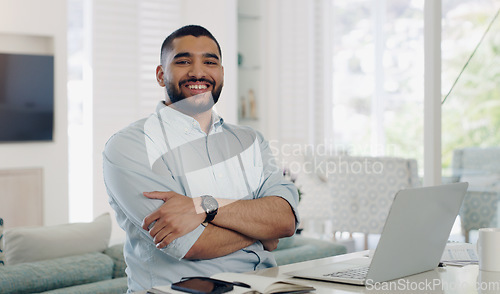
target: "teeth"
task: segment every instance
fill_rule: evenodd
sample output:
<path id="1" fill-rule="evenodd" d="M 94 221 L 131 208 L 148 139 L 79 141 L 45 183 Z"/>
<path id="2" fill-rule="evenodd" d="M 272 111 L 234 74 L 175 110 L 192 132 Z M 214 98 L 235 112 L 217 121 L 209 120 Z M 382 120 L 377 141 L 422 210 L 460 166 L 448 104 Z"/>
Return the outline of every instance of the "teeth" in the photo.
<path id="1" fill-rule="evenodd" d="M 205 89 L 208 87 L 205 85 L 189 85 L 188 88 L 191 89 Z"/>

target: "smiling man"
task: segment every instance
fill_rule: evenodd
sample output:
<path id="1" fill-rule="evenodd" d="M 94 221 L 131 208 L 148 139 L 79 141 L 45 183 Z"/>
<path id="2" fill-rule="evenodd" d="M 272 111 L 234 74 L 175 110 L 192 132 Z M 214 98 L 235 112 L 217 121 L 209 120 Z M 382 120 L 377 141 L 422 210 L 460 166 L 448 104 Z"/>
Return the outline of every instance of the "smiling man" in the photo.
<path id="1" fill-rule="evenodd" d="M 157 84 L 165 88 L 165 100 L 160 102 L 151 116 L 133 123 L 109 138 L 103 153 L 104 178 L 109 196 L 109 203 L 116 212 L 117 221 L 126 233 L 124 252 L 127 268 L 129 292 L 147 289 L 157 285 L 167 285 L 187 276 L 209 276 L 221 272 L 245 272 L 275 266 L 276 262 L 270 252 L 276 248 L 279 238 L 293 235 L 298 222 L 297 210 L 298 196 L 295 186 L 284 179 L 272 156 L 270 147 L 261 134 L 250 128 L 228 124 L 212 109 L 219 98 L 223 87 L 224 73 L 220 46 L 211 33 L 201 26 L 190 25 L 181 28 L 169 35 L 162 44 L 160 59 L 161 63 L 156 69 Z"/>
<path id="2" fill-rule="evenodd" d="M 221 52 L 218 44 L 213 37 L 200 35 L 196 37 L 192 35 L 184 36 L 180 38 L 175 38 L 178 34 L 173 34 L 166 39 L 162 45 L 161 58 L 161 64 L 157 68 L 156 74 L 159 85 L 166 88 L 167 96 L 165 104 L 185 114 L 198 117 L 203 116 L 211 117 L 210 110 L 217 101 L 221 93 L 223 85 L 223 68 L 221 64 Z"/>

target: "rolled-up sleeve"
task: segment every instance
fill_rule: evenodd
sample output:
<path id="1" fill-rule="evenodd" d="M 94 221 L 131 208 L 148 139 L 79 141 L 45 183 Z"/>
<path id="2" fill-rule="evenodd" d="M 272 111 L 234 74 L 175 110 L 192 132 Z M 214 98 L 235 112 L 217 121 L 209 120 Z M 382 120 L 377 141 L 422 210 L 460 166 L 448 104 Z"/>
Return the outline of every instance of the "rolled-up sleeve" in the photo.
<path id="1" fill-rule="evenodd" d="M 260 145 L 260 149 L 261 153 L 263 166 L 262 183 L 257 193 L 258 198 L 269 196 L 279 196 L 286 200 L 290 205 L 295 216 L 296 224 L 296 229 L 301 221 L 300 220 L 297 207 L 299 198 L 297 189 L 294 184 L 283 177 L 283 172 L 282 167 L 279 167 L 273 154 L 268 141 L 264 139 L 261 133 L 257 132 L 257 139 Z"/>
<path id="2" fill-rule="evenodd" d="M 138 230 L 134 232 L 126 232 L 130 235 L 139 236 L 143 242 L 155 243 L 149 232 L 141 228 L 144 218 L 164 204 L 163 200 L 151 199 L 144 196 L 142 192 L 155 191 L 173 191 L 185 195 L 182 187 L 174 178 L 167 167 L 163 166 L 160 172 L 153 170 L 148 157 L 148 152 L 145 141 L 149 139 L 144 133 L 143 129 L 139 124 L 129 128 L 127 132 L 120 132 L 111 137 L 106 144 L 103 154 L 103 164 L 104 180 L 110 200 L 116 210 L 120 209 L 120 214 L 117 210 L 117 218 L 121 213 L 125 218 L 118 221 L 121 227 L 127 230 Z M 201 224 L 193 231 L 177 239 L 161 250 L 165 253 L 177 259 L 181 260 L 197 240 L 205 228 Z M 120 222 L 131 222 L 131 226 Z"/>

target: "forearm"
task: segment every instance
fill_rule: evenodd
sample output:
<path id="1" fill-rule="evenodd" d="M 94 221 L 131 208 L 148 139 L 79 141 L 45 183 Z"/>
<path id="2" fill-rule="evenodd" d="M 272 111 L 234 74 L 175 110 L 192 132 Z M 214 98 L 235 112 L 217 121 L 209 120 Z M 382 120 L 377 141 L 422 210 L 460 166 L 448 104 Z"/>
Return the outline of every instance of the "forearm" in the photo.
<path id="1" fill-rule="evenodd" d="M 184 259 L 209 259 L 224 256 L 246 247 L 256 242 L 256 240 L 234 231 L 224 228 L 219 227 L 215 225 L 209 224 L 201 235 L 185 256 Z"/>
<path id="2" fill-rule="evenodd" d="M 282 198 L 277 196 L 271 196 L 250 200 L 239 200 L 226 205 L 221 205 L 217 215 L 212 223 L 218 226 L 232 230 L 254 239 L 261 240 L 276 239 L 293 235 L 295 231 L 295 216 L 288 202 Z"/>

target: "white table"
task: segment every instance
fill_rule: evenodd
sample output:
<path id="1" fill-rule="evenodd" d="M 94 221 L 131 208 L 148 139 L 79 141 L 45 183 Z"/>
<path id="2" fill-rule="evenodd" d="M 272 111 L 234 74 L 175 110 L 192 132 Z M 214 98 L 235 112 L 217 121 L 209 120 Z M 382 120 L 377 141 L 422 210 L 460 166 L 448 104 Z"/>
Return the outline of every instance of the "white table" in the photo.
<path id="1" fill-rule="evenodd" d="M 316 288 L 316 293 L 320 294 L 361 293 L 451 293 L 455 294 L 496 293 L 500 293 L 500 273 L 483 272 L 478 270 L 478 265 L 470 265 L 463 267 L 448 266 L 397 280 L 391 281 L 370 286 L 359 286 L 328 282 L 315 281 L 289 277 L 283 273 L 306 268 L 310 268 L 330 263 L 367 255 L 369 251 L 362 251 L 353 253 L 276 267 L 258 271 L 251 273 L 253 274 L 294 281 L 294 282 L 309 285 Z"/>
<path id="2" fill-rule="evenodd" d="M 500 273 L 486 272 L 479 271 L 478 265 L 470 265 L 462 267 L 448 266 L 419 274 L 396 280 L 369 286 L 359 286 L 328 282 L 316 281 L 290 277 L 284 273 L 306 268 L 310 268 L 357 257 L 366 256 L 370 251 L 363 251 L 348 254 L 280 266 L 248 273 L 249 274 L 271 277 L 279 279 L 292 281 L 298 283 L 313 286 L 318 294 L 337 294 L 360 293 L 439 293 L 462 294 L 481 294 L 500 293 Z M 183 293 L 171 290 L 170 293 Z M 147 293 L 145 291 L 137 293 Z"/>

